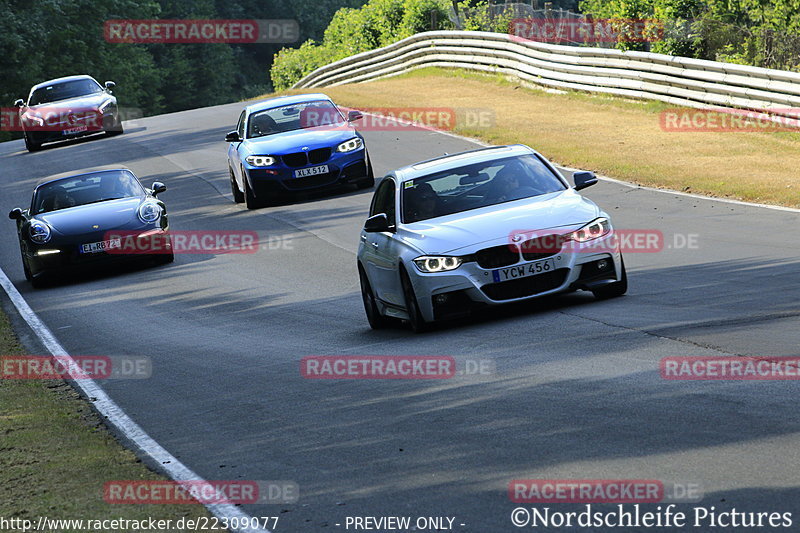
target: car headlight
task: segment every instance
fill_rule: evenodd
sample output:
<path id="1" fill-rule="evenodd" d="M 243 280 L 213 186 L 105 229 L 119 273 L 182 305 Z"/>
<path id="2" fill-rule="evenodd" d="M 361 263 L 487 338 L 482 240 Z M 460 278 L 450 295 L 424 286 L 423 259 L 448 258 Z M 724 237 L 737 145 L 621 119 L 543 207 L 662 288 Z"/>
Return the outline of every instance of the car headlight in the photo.
<path id="1" fill-rule="evenodd" d="M 358 149 L 363 146 L 363 142 L 361 138 L 357 137 L 340 144 L 337 148 L 337 152 L 344 153 L 353 151 Z"/>
<path id="2" fill-rule="evenodd" d="M 29 234 L 31 241 L 37 244 L 43 244 L 49 241 L 51 237 L 51 232 L 50 228 L 46 223 L 38 221 L 32 221 L 29 227 Z"/>
<path id="3" fill-rule="evenodd" d="M 462 264 L 462 259 L 458 257 L 448 256 L 422 256 L 413 260 L 419 270 L 426 273 L 434 273 L 454 270 Z"/>
<path id="4" fill-rule="evenodd" d="M 35 125 L 40 127 L 44 125 L 44 120 L 39 116 L 31 114 L 26 114 L 22 116 L 24 120 L 29 122 Z"/>
<path id="5" fill-rule="evenodd" d="M 580 243 L 587 242 L 607 235 L 611 230 L 611 225 L 609 220 L 605 218 L 598 218 L 585 226 L 565 236 L 567 240 L 573 240 Z"/>
<path id="6" fill-rule="evenodd" d="M 269 156 L 257 155 L 252 155 L 247 157 L 246 157 L 245 161 L 251 166 L 260 167 L 265 167 L 274 165 L 277 160 L 273 157 Z"/>
<path id="7" fill-rule="evenodd" d="M 160 217 L 162 213 L 161 207 L 157 204 L 153 202 L 145 202 L 139 207 L 138 212 L 139 217 L 143 222 L 148 223 L 152 223 L 157 221 Z"/>
<path id="8" fill-rule="evenodd" d="M 113 102 L 112 100 L 109 100 L 99 106 L 98 110 L 100 113 L 104 113 Z"/>

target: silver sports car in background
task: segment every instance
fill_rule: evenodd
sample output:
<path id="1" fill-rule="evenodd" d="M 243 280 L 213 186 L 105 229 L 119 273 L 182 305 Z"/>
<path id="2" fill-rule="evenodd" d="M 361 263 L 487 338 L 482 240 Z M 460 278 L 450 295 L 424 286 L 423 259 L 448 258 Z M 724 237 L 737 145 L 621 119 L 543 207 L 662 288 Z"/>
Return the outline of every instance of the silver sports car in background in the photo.
<path id="1" fill-rule="evenodd" d="M 422 331 L 432 322 L 468 314 L 475 307 L 527 300 L 551 294 L 582 289 L 592 291 L 597 298 L 619 297 L 628 290 L 624 262 L 614 238 L 609 216 L 577 191 L 598 182 L 592 172 L 576 172 L 572 187 L 548 160 L 527 146 L 515 145 L 480 149 L 421 162 L 389 173 L 381 182 L 372 199 L 369 215 L 360 236 L 358 267 L 364 304 L 369 323 L 374 329 L 384 326 L 391 317 L 409 321 L 415 331 Z"/>
<path id="2" fill-rule="evenodd" d="M 102 132 L 112 135 L 123 134 L 123 127 L 116 97 L 111 94 L 116 85 L 113 81 L 106 81 L 102 87 L 93 77 L 86 75 L 76 75 L 46 81 L 32 87 L 26 102 L 20 98 L 14 102 L 19 109 L 20 126 L 23 132 L 26 148 L 31 152 L 39 150 L 44 143 L 64 140 Z"/>

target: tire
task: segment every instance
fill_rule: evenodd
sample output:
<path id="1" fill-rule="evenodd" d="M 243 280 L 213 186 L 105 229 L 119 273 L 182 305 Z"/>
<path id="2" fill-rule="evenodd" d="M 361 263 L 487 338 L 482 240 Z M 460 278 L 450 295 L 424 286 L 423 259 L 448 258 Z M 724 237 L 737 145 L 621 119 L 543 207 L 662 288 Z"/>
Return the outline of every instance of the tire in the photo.
<path id="1" fill-rule="evenodd" d="M 374 172 L 371 162 L 367 156 L 367 178 L 358 182 L 357 181 L 357 185 L 358 189 L 372 188 L 375 184 Z"/>
<path id="2" fill-rule="evenodd" d="M 246 207 L 249 209 L 256 209 L 262 207 L 262 202 L 256 198 L 249 186 L 248 180 L 246 178 L 243 180 L 244 184 L 245 190 L 244 194 Z"/>
<path id="3" fill-rule="evenodd" d="M 599 300 L 610 299 L 624 295 L 627 291 L 628 286 L 626 270 L 624 261 L 621 257 L 621 265 L 622 275 L 621 280 L 600 287 L 592 291 L 594 296 Z"/>
<path id="4" fill-rule="evenodd" d="M 159 254 L 155 260 L 156 264 L 160 265 L 173 263 L 175 259 L 174 252 L 170 251 L 169 253 L 165 254 Z"/>
<path id="5" fill-rule="evenodd" d="M 33 278 L 32 274 L 29 267 L 28 263 L 24 256 L 25 255 L 22 255 L 22 259 L 24 274 L 27 281 L 32 282 Z"/>
<path id="6" fill-rule="evenodd" d="M 356 183 L 358 189 L 362 189 L 371 188 L 375 186 L 375 181 L 373 169 L 371 164 L 371 160 L 367 157 L 367 178 L 363 179 Z"/>
<path id="7" fill-rule="evenodd" d="M 171 237 L 171 234 L 167 233 L 167 239 L 169 243 L 169 249 L 168 253 L 156 255 L 155 259 L 157 264 L 161 265 L 173 263 L 175 259 L 174 250 L 174 244 Z"/>
<path id="8" fill-rule="evenodd" d="M 120 117 L 115 115 L 113 124 L 107 127 L 104 123 L 104 128 L 107 135 L 110 136 L 121 135 L 124 131 Z"/>
<path id="9" fill-rule="evenodd" d="M 31 276 L 30 282 L 33 288 L 39 289 L 47 286 L 50 280 L 50 275 L 46 275 L 45 273 L 41 273 L 36 277 Z"/>
<path id="10" fill-rule="evenodd" d="M 243 192 L 239 188 L 234 178 L 233 171 L 229 168 L 229 173 L 230 179 L 231 189 L 233 197 L 235 203 L 243 203 L 245 200 L 245 196 Z"/>
<path id="11" fill-rule="evenodd" d="M 362 299 L 369 324 L 372 329 L 382 329 L 388 326 L 389 322 L 387 318 L 380 314 L 375 297 L 372 290 L 363 268 L 359 264 L 358 268 L 361 288 Z"/>
<path id="12" fill-rule="evenodd" d="M 416 333 L 422 333 L 431 329 L 431 324 L 426 322 L 420 311 L 415 293 L 409 277 L 405 270 L 401 268 L 400 272 L 401 282 L 405 299 L 407 313 L 409 317 L 408 321 L 412 329 Z"/>
<path id="13" fill-rule="evenodd" d="M 24 133 L 24 138 L 26 149 L 30 152 L 35 152 L 41 150 L 42 144 L 40 143 L 36 143 L 35 141 L 31 140 L 30 136 L 26 133 Z"/>

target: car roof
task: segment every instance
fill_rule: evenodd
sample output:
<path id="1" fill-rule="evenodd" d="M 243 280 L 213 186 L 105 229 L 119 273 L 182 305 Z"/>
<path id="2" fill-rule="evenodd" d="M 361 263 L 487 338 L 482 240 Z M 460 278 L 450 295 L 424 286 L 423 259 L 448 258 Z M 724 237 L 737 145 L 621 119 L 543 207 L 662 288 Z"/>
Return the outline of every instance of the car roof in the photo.
<path id="1" fill-rule="evenodd" d="M 246 108 L 248 114 L 277 107 L 302 103 L 315 100 L 324 100 L 331 101 L 330 97 L 321 93 L 314 93 L 310 94 L 305 94 L 281 96 L 268 99 L 253 103 Z"/>
<path id="2" fill-rule="evenodd" d="M 88 79 L 97 82 L 94 78 L 88 75 L 71 75 L 73 76 L 68 76 L 54 79 L 39 83 L 31 88 L 31 91 L 54 84 L 71 81 L 82 80 Z"/>
<path id="3" fill-rule="evenodd" d="M 397 178 L 401 182 L 427 175 L 440 171 L 473 163 L 479 163 L 503 157 L 507 157 L 537 153 L 531 148 L 521 144 L 496 146 L 471 150 L 454 154 L 445 154 L 441 156 L 412 164 L 395 171 Z"/>
<path id="4" fill-rule="evenodd" d="M 37 189 L 43 185 L 62 180 L 91 174 L 95 174 L 103 172 L 122 171 L 127 171 L 136 177 L 136 175 L 129 168 L 117 165 L 115 166 L 108 166 L 77 172 L 74 171 L 57 174 L 44 178 L 37 183 L 35 188 Z"/>

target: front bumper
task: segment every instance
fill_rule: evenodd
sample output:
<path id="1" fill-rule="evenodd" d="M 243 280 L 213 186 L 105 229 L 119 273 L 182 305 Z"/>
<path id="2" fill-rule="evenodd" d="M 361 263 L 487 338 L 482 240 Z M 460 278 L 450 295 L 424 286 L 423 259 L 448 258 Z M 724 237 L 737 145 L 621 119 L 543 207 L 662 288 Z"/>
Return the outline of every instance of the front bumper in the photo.
<path id="1" fill-rule="evenodd" d="M 150 254 L 141 252 L 131 253 L 112 253 L 106 252 L 84 253 L 80 251 L 81 245 L 106 240 L 106 232 L 94 234 L 89 234 L 76 238 L 65 239 L 40 245 L 27 244 L 22 253 L 27 260 L 32 277 L 37 278 L 54 274 L 66 274 L 75 273 L 105 266 L 128 262 L 146 260 L 163 254 Z M 169 236 L 168 228 L 145 230 L 150 233 L 158 233 Z"/>
<path id="2" fill-rule="evenodd" d="M 362 148 L 351 153 L 342 154 L 334 152 L 327 160 L 314 164 L 308 164 L 291 168 L 282 162 L 267 168 L 245 168 L 250 187 L 256 197 L 264 197 L 325 190 L 355 183 L 369 177 L 369 164 L 366 150 Z M 295 171 L 302 169 L 323 166 L 328 165 L 328 172 L 306 177 L 295 177 Z"/>
<path id="3" fill-rule="evenodd" d="M 621 255 L 617 247 L 592 251 L 564 251 L 532 261 L 524 261 L 500 268 L 483 268 L 475 261 L 465 262 L 453 271 L 438 273 L 423 273 L 412 263 L 406 265 L 417 299 L 420 310 L 427 321 L 455 318 L 467 314 L 476 308 L 529 300 L 553 294 L 578 290 L 588 290 L 621 279 L 622 273 Z M 547 260 L 553 260 L 554 269 L 532 276 L 522 276 L 505 281 L 496 281 L 493 271 L 505 269 L 517 270 L 528 265 Z"/>
<path id="4" fill-rule="evenodd" d="M 68 140 L 109 131 L 119 126 L 120 121 L 118 113 L 116 109 L 112 109 L 103 114 L 98 115 L 87 122 L 78 122 L 75 124 L 69 124 L 65 122 L 44 128 L 31 127 L 25 128 L 25 134 L 32 141 L 38 144 Z M 72 129 L 85 128 L 83 131 L 68 131 Z"/>

